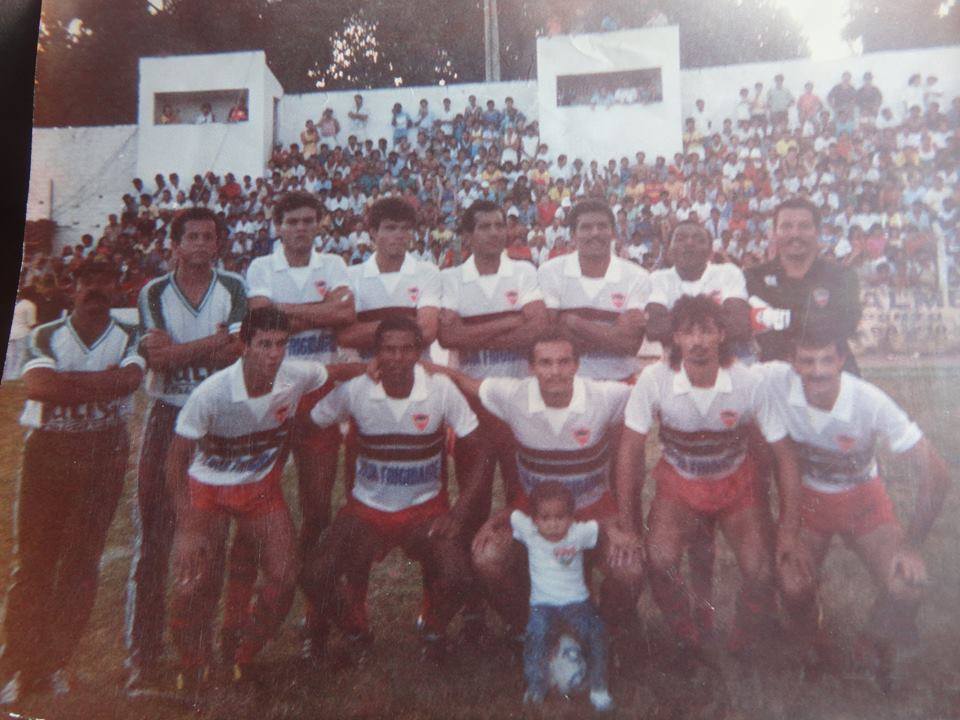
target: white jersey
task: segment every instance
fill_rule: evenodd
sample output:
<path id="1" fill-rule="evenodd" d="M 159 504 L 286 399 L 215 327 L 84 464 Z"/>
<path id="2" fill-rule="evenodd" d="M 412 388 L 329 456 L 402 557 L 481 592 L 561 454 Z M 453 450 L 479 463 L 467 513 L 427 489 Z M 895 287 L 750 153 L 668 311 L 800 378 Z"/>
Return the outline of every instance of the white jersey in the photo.
<path id="1" fill-rule="evenodd" d="M 646 435 L 652 430 L 655 419 L 659 419 L 659 437 L 664 458 L 682 477 L 692 480 L 713 480 L 725 477 L 736 471 L 746 458 L 748 439 L 748 424 L 756 422 L 769 442 L 783 437 L 782 424 L 766 405 L 763 389 L 763 377 L 759 370 L 734 361 L 728 368 L 720 368 L 714 386 L 710 388 L 694 387 L 683 367 L 677 372 L 666 362 L 660 361 L 645 368 L 633 388 L 625 412 L 625 426 L 634 431 Z"/>
<path id="2" fill-rule="evenodd" d="M 446 427 L 450 427 L 458 438 L 466 437 L 478 427 L 478 420 L 464 397 L 448 377 L 440 375 L 429 375 L 419 365 L 415 367 L 414 383 L 410 395 L 403 399 L 389 397 L 381 384 L 364 375 L 339 386 L 318 402 L 311 412 L 312 421 L 321 427 L 353 419 L 358 433 L 358 450 L 353 497 L 364 505 L 386 512 L 395 512 L 424 503 L 438 496 L 444 487 L 443 466 Z"/>
<path id="3" fill-rule="evenodd" d="M 290 267 L 280 242 L 271 255 L 253 259 L 247 271 L 248 297 L 264 297 L 275 303 L 301 304 L 323 302 L 329 293 L 341 287 L 351 287 L 345 263 L 339 256 L 311 252 L 308 266 L 295 268 Z M 287 357 L 328 363 L 336 360 L 338 351 L 334 329 L 329 327 L 317 327 L 292 335 L 287 345 Z"/>
<path id="4" fill-rule="evenodd" d="M 586 319 L 614 323 L 623 312 L 636 309 L 644 310 L 650 291 L 649 273 L 633 263 L 612 255 L 604 278 L 583 277 L 578 252 L 548 260 L 539 268 L 538 279 L 546 306 L 551 309 L 576 311 Z M 624 380 L 639 371 L 639 359 L 634 355 L 615 355 L 607 352 L 588 352 L 581 355 L 579 372 L 582 376 L 595 379 Z"/>
<path id="5" fill-rule="evenodd" d="M 574 496 L 577 509 L 585 508 L 595 503 L 608 493 L 611 462 L 611 443 L 614 430 L 622 421 L 624 407 L 630 392 L 630 386 L 618 382 L 593 380 L 579 377 L 575 378 L 571 401 L 566 408 L 552 408 L 545 404 L 536 378 L 488 378 L 481 383 L 479 397 L 484 407 L 509 425 L 517 442 L 518 472 L 522 491 L 527 495 L 541 482 L 552 480 L 560 481 L 568 487 Z"/>
<path id="6" fill-rule="evenodd" d="M 253 398 L 249 396 L 244 379 L 241 360 L 213 374 L 199 385 L 178 414 L 175 430 L 178 435 L 198 442 L 198 450 L 189 469 L 189 475 L 200 483 L 218 486 L 237 486 L 264 480 L 272 473 L 282 472 L 290 428 L 299 402 L 303 395 L 323 385 L 327 379 L 326 367 L 318 363 L 284 361 L 281 365 L 269 394 Z"/>
<path id="7" fill-rule="evenodd" d="M 572 523 L 566 535 L 558 542 L 552 542 L 541 536 L 531 517 L 519 510 L 515 510 L 509 515 L 513 537 L 527 548 L 531 584 L 530 605 L 559 606 L 586 601 L 590 596 L 585 580 L 583 561 L 584 551 L 596 547 L 599 536 L 599 526 L 596 520 Z"/>
<path id="8" fill-rule="evenodd" d="M 788 434 L 796 443 L 803 484 L 817 492 L 834 493 L 846 491 L 877 476 L 875 453 L 878 440 L 882 438 L 893 453 L 901 453 L 913 448 L 922 437 L 922 431 L 892 399 L 876 386 L 846 372 L 841 375 L 840 392 L 830 412 L 811 407 L 807 402 L 800 377 L 787 362 L 773 361 L 762 365 L 768 400 L 783 419 L 783 435 Z"/>
<path id="9" fill-rule="evenodd" d="M 522 311 L 523 307 L 532 302 L 542 300 L 537 281 L 537 271 L 530 263 L 512 260 L 503 252 L 497 274 L 479 275 L 473 254 L 462 265 L 441 271 L 442 291 L 442 307 L 456 312 L 466 324 L 486 321 Z M 473 378 L 497 377 L 521 377 L 527 374 L 527 362 L 524 354 L 516 350 L 499 348 L 467 351 L 450 351 L 450 367 L 459 367 Z"/>
<path id="10" fill-rule="evenodd" d="M 399 272 L 381 273 L 376 262 L 375 252 L 366 261 L 359 265 L 350 266 L 348 270 L 355 299 L 358 322 L 380 321 L 391 315 L 406 315 L 415 320 L 418 309 L 425 307 L 441 308 L 442 289 L 439 271 L 433 264 L 418 260 L 407 253 Z M 372 358 L 372 350 L 360 354 L 367 359 Z"/>
<path id="11" fill-rule="evenodd" d="M 60 372 L 94 372 L 106 370 L 112 366 L 126 367 L 133 364 L 145 370 L 145 361 L 137 352 L 137 333 L 134 327 L 119 323 L 111 318 L 103 334 L 88 347 L 76 333 L 69 316 L 37 327 L 30 333 L 23 373 L 35 369 L 44 368 Z M 59 432 L 85 432 L 117 429 L 123 426 L 130 411 L 129 396 L 109 400 L 70 404 L 32 400 L 27 400 L 19 422 L 26 427 Z"/>
<path id="12" fill-rule="evenodd" d="M 746 281 L 743 272 L 733 263 L 708 263 L 701 277 L 694 281 L 687 281 L 682 279 L 674 267 L 654 271 L 650 276 L 651 288 L 648 303 L 655 303 L 670 309 L 683 296 L 706 295 L 719 304 L 732 298 L 747 300 Z"/>
<path id="13" fill-rule="evenodd" d="M 238 332 L 246 311 L 246 293 L 243 278 L 232 273 L 214 269 L 211 282 L 199 305 L 195 307 L 179 289 L 172 273 L 157 278 L 147 284 L 140 292 L 138 302 L 141 334 L 155 328 L 168 332 L 174 343 L 181 344 L 198 340 L 215 334 L 221 325 L 225 325 L 231 333 Z M 146 390 L 150 396 L 176 406 L 183 406 L 192 390 L 203 380 L 214 372 L 213 368 L 202 362 L 168 371 L 149 370 Z"/>

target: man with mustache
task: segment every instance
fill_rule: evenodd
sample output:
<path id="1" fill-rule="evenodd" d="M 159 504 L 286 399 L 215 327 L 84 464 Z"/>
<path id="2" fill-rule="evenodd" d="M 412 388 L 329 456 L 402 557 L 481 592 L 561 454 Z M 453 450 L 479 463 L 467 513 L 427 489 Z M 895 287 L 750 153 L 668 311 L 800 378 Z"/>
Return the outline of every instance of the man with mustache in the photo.
<path id="1" fill-rule="evenodd" d="M 165 464 L 178 413 L 194 388 L 215 371 L 230 364 L 238 358 L 240 347 L 235 335 L 246 312 L 246 292 L 243 278 L 214 268 L 225 235 L 220 219 L 212 210 L 201 207 L 180 211 L 170 224 L 175 271 L 149 282 L 140 292 L 138 304 L 142 337 L 141 346 L 148 368 L 147 392 L 153 400 L 146 422 L 139 466 L 135 526 L 137 530 L 127 602 L 128 691 L 133 695 L 152 691 L 160 681 L 159 664 L 163 650 L 166 579 L 176 517 L 174 500 L 165 484 Z"/>
<path id="2" fill-rule="evenodd" d="M 0 705 L 16 704 L 33 691 L 50 688 L 58 695 L 70 692 L 70 679 L 65 669 L 89 619 L 96 595 L 100 560 L 109 527 L 121 495 L 129 448 L 126 426 L 130 396 L 140 384 L 146 364 L 137 351 L 136 329 L 113 320 L 109 311 L 118 291 L 118 270 L 108 262 L 96 259 L 83 262 L 75 272 L 74 310 L 64 318 L 33 329 L 22 374 L 27 400 L 20 422 L 28 429 L 16 507 L 16 546 L 15 569 L 6 604 L 4 623 L 6 642 L 0 662 Z"/>
<path id="3" fill-rule="evenodd" d="M 773 214 L 772 238 L 777 254 L 774 259 L 748 269 L 745 273 L 753 326 L 761 361 L 788 360 L 791 355 L 788 331 L 803 318 L 814 321 L 829 317 L 845 341 L 855 334 L 862 314 L 857 278 L 853 271 L 821 257 L 819 237 L 821 222 L 819 209 L 805 198 L 793 197 L 779 204 Z M 848 347 L 845 351 L 845 370 L 859 374 L 855 360 Z"/>
<path id="4" fill-rule="evenodd" d="M 657 420 L 663 455 L 651 474 L 657 482 L 644 536 L 651 589 L 677 643 L 675 662 L 679 673 L 691 672 L 704 639 L 702 629 L 693 621 L 680 569 L 680 558 L 703 520 L 717 522 L 735 552 L 742 576 L 730 646 L 743 650 L 773 628 L 775 615 L 774 563 L 778 567 L 797 562 L 797 536 L 799 520 L 799 477 L 794 453 L 777 416 L 769 412 L 759 369 L 735 361 L 726 338 L 722 309 L 711 298 L 701 295 L 681 297 L 671 311 L 672 340 L 669 357 L 644 369 L 626 404 L 624 430 L 617 461 L 615 482 L 621 527 L 643 529 L 639 490 L 645 477 L 645 442 Z M 776 532 L 776 555 L 770 544 L 773 530 L 748 440 L 754 422 L 771 444 L 778 463 L 778 484 L 782 508 Z"/>
<path id="5" fill-rule="evenodd" d="M 920 644 L 916 618 L 928 573 L 920 549 L 942 507 L 950 481 L 947 465 L 918 427 L 895 402 L 880 389 L 843 370 L 846 363 L 846 338 L 829 324 L 808 322 L 793 336 L 791 362 L 770 362 L 763 366 L 771 408 L 784 419 L 784 431 L 796 443 L 802 479 L 799 544 L 806 562 L 781 567 L 783 598 L 797 643 L 808 649 L 807 670 L 819 674 L 831 657 L 829 638 L 822 625 L 822 610 L 818 600 L 819 570 L 825 560 L 833 535 L 840 535 L 867 567 L 878 591 L 860 644 L 864 657 L 884 693 L 896 689 L 904 667 L 904 653 Z M 911 467 L 907 475 L 919 483 L 913 516 L 906 530 L 900 525 L 877 468 L 876 447 L 881 438 L 891 452 L 905 456 Z"/>

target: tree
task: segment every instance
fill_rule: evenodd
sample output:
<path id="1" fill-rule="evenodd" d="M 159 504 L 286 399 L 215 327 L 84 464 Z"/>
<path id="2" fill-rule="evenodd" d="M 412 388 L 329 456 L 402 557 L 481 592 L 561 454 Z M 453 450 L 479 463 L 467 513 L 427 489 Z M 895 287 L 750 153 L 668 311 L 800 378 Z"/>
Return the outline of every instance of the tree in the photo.
<path id="1" fill-rule="evenodd" d="M 850 19 L 844 30 L 844 37 L 849 40 L 861 40 L 863 52 L 872 52 L 954 44 L 960 39 L 960 13 L 955 2 L 940 0 L 912 0 L 908 3 L 901 0 L 850 0 Z"/>

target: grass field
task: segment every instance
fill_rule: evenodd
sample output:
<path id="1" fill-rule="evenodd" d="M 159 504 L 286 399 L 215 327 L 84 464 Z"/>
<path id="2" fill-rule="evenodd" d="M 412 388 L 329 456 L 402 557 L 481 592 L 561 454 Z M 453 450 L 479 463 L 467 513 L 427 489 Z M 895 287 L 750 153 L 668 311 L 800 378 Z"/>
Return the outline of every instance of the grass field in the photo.
<path id="1" fill-rule="evenodd" d="M 522 675 L 508 650 L 495 642 L 481 651 L 459 653 L 441 668 L 419 663 L 413 623 L 419 600 L 419 569 L 396 552 L 375 569 L 371 585 L 371 618 L 377 636 L 371 659 L 359 668 L 325 667 L 310 672 L 296 664 L 299 599 L 279 638 L 263 654 L 265 685 L 258 690 L 220 690 L 204 708 L 198 710 L 156 701 L 130 701 L 122 694 L 122 638 L 124 587 L 129 567 L 135 468 L 131 461 L 124 496 L 110 532 L 96 609 L 73 664 L 81 686 L 67 699 L 38 696 L 21 709 L 18 717 L 151 720 L 253 718 L 521 718 Z M 639 679 L 614 678 L 612 690 L 621 718 L 758 718 L 863 720 L 960 718 L 960 492 L 953 491 L 925 548 L 932 583 L 922 616 L 924 650 L 908 670 L 910 688 L 894 698 L 883 697 L 867 677 L 830 677 L 813 684 L 803 682 L 795 660 L 785 648 L 773 648 L 761 666 L 743 666 L 723 656 L 720 673 L 704 672 L 685 682 L 663 673 L 658 660 L 664 625 L 646 592 L 641 601 L 653 658 Z M 960 463 L 955 407 L 960 403 L 960 373 L 954 369 L 870 369 L 866 373 L 909 411 L 956 469 Z M 873 599 L 868 577 L 852 554 L 837 543 L 825 569 L 824 597 L 828 624 L 840 643 L 848 643 L 858 629 Z M 12 513 L 23 433 L 16 422 L 24 399 L 20 382 L 0 386 L 0 553 L 3 577 L 8 577 L 13 544 Z M 731 615 L 737 568 L 722 542 L 716 575 L 721 637 Z M 902 518 L 910 512 L 915 485 L 892 460 L 883 457 L 885 474 Z M 543 716 L 565 718 L 588 716 L 591 710 L 584 698 L 551 698 Z M 144 398 L 137 396 L 131 459 L 137 458 Z"/>

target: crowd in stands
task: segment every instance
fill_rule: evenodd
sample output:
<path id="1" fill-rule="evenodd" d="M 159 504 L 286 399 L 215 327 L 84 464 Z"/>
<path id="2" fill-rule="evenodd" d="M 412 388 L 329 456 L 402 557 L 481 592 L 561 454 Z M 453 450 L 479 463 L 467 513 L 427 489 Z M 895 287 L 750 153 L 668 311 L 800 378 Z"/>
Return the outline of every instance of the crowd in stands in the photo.
<path id="1" fill-rule="evenodd" d="M 436 109 L 423 99 L 412 116 L 397 102 L 392 112 L 392 138 L 366 137 L 367 115 L 360 95 L 343 131 L 331 108 L 317 121 L 307 120 L 300 142 L 275 148 L 262 177 L 156 175 L 151 183 L 137 179 L 97 238 L 91 233 L 56 257 L 27 257 L 24 284 L 49 293 L 66 284 L 70 268 L 92 252 L 105 255 L 122 268 L 125 302 L 131 305 L 144 282 L 170 269 L 168 224 L 179 208 L 204 204 L 221 214 L 228 232 L 222 265 L 242 274 L 253 258 L 271 252 L 277 234 L 270 213 L 277 194 L 299 188 L 318 194 L 328 211 L 316 243 L 318 251 L 340 254 L 349 265 L 364 261 L 374 249 L 364 221 L 366 208 L 383 196 L 400 196 L 417 208 L 419 219 L 411 252 L 444 267 L 459 263 L 468 253 L 457 232 L 457 216 L 476 199 L 489 199 L 503 206 L 508 221 L 509 255 L 536 263 L 573 250 L 564 218 L 573 202 L 582 197 L 605 198 L 616 214 L 617 253 L 651 270 L 669 264 L 668 232 L 677 221 L 696 217 L 714 238 L 715 258 L 748 267 L 772 256 L 768 241 L 772 209 L 787 196 L 802 195 L 821 207 L 823 254 L 858 270 L 866 302 L 882 310 L 937 308 L 943 303 L 939 262 L 945 262 L 950 305 L 960 305 L 960 238 L 958 232 L 960 145 L 960 97 L 944 99 L 936 77 L 915 75 L 894 97 L 885 97 L 868 72 L 857 86 L 847 71 L 833 88 L 788 88 L 779 74 L 768 89 L 761 81 L 740 90 L 735 115 L 718 121 L 701 99 L 683 127 L 683 152 L 667 157 L 647 157 L 643 151 L 616 158 L 567 157 L 539 142 L 538 127 L 508 97 L 503 107 L 471 97 L 466 107 L 454 108 L 448 98 Z M 937 258 L 940 236 L 946 253 Z"/>

